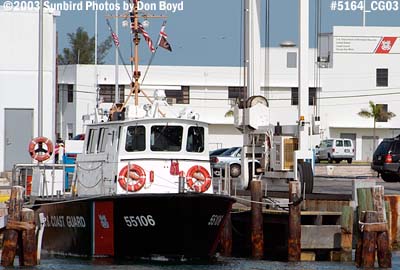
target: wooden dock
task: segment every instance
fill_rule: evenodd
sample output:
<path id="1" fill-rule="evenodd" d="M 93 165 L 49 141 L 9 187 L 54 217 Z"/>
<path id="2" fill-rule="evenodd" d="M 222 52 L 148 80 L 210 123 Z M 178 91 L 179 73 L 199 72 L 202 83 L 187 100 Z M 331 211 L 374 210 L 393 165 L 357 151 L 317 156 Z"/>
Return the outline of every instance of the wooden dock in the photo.
<path id="1" fill-rule="evenodd" d="M 342 221 L 342 212 L 344 207 L 350 207 L 351 203 L 351 199 L 343 200 L 333 200 L 332 195 L 326 196 L 331 200 L 312 199 L 308 199 L 302 203 L 306 208 L 301 211 L 301 260 L 332 260 L 340 258 L 340 253 L 345 247 L 346 243 L 342 243 L 342 228 L 345 226 Z M 262 210 L 263 222 L 264 254 L 264 259 L 284 260 L 288 260 L 288 248 L 289 222 L 289 211 L 286 209 L 269 209 L 264 206 Z M 251 257 L 251 211 L 249 205 L 240 203 L 240 199 L 234 206 L 231 216 L 232 222 L 232 256 L 239 257 Z"/>
<path id="2" fill-rule="evenodd" d="M 359 219 L 358 212 L 362 209 L 371 210 L 375 208 L 381 209 L 382 202 L 376 206 L 366 208 L 363 202 L 364 198 L 358 198 L 354 193 L 350 195 L 336 194 L 311 194 L 301 201 L 299 214 L 300 218 L 300 232 L 299 236 L 300 248 L 295 257 L 290 253 L 298 244 L 292 245 L 298 240 L 289 239 L 295 235 L 292 230 L 297 230 L 291 228 L 293 220 L 289 210 L 291 205 L 289 201 L 289 192 L 268 192 L 268 198 L 264 197 L 261 209 L 263 244 L 263 259 L 290 261 L 305 261 L 326 260 L 347 262 L 356 260 L 352 256 L 356 241 L 360 236 L 358 227 Z M 254 215 L 252 211 L 251 195 L 249 191 L 237 191 L 235 195 L 237 202 L 233 207 L 228 227 L 224 230 L 222 245 L 223 255 L 228 256 L 254 258 L 252 236 L 252 219 Z M 400 226 L 400 195 L 385 195 L 387 214 L 386 225 L 389 236 L 389 249 L 398 248 L 400 241 L 400 235 L 398 227 Z M 355 193 L 361 189 L 374 189 L 376 186 L 374 181 L 357 179 L 352 186 Z M 362 204 L 359 208 L 358 202 Z M 379 253 L 378 257 L 383 255 Z"/>

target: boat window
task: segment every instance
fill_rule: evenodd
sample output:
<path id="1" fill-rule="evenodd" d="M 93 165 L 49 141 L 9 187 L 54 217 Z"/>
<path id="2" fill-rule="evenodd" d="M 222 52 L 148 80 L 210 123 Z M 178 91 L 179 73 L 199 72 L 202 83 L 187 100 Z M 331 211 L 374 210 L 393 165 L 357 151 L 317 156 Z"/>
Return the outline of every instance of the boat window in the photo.
<path id="1" fill-rule="evenodd" d="M 168 151 L 177 152 L 181 150 L 182 141 L 183 127 L 181 126 L 151 126 L 151 151 Z"/>
<path id="2" fill-rule="evenodd" d="M 145 127 L 143 126 L 129 126 L 127 130 L 126 140 L 125 149 L 127 152 L 144 151 L 145 149 Z"/>
<path id="3" fill-rule="evenodd" d="M 193 127 L 189 127 L 187 140 L 186 151 L 191 152 L 197 152 L 199 153 L 204 151 L 204 129 L 203 127 L 199 127 L 191 126 Z"/>
<path id="4" fill-rule="evenodd" d="M 99 132 L 97 148 L 97 152 L 105 152 L 105 150 L 107 142 L 107 138 L 108 128 L 100 128 Z"/>
<path id="5" fill-rule="evenodd" d="M 89 132 L 89 137 L 87 141 L 86 152 L 89 153 L 95 153 L 96 145 L 97 141 L 97 137 L 95 135 L 97 130 L 95 129 L 90 129 Z"/>

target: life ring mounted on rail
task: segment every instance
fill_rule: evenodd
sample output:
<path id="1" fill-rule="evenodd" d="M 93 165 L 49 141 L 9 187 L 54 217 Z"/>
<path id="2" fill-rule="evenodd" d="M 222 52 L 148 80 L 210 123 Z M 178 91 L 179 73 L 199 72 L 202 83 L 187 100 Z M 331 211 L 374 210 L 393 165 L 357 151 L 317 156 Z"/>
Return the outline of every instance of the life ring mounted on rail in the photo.
<path id="1" fill-rule="evenodd" d="M 186 178 L 187 185 L 188 185 L 190 189 L 197 191 L 195 192 L 200 192 L 202 193 L 208 190 L 211 185 L 211 177 L 207 169 L 199 165 L 195 165 L 190 168 L 187 173 Z"/>
<path id="2" fill-rule="evenodd" d="M 138 165 L 132 164 L 128 165 L 127 165 L 122 168 L 119 174 L 118 181 L 120 185 L 123 189 L 127 191 L 134 192 L 138 191 L 144 187 L 146 179 L 146 174 L 143 168 Z"/>
<path id="3" fill-rule="evenodd" d="M 40 162 L 45 161 L 49 159 L 53 153 L 53 144 L 51 140 L 45 137 L 35 137 L 29 144 L 29 152 L 32 158 Z M 45 145 L 46 147 L 43 146 Z"/>

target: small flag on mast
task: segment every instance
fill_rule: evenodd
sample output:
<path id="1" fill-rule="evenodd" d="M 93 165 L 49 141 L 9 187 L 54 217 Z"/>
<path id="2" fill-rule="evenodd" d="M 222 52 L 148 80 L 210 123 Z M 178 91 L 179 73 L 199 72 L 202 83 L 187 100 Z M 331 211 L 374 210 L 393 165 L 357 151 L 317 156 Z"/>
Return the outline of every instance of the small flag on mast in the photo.
<path id="1" fill-rule="evenodd" d="M 168 41 L 167 42 L 167 37 L 168 37 L 165 31 L 166 23 L 166 21 L 164 21 L 160 31 L 160 35 L 158 45 L 159 46 L 171 52 L 172 52 L 172 48 Z"/>
<path id="2" fill-rule="evenodd" d="M 108 19 L 106 19 L 106 22 L 108 26 L 109 30 L 111 33 L 112 38 L 114 43 L 116 47 L 119 47 L 120 43 L 119 39 L 117 34 L 113 32 L 112 28 Z"/>
<path id="3" fill-rule="evenodd" d="M 155 47 L 154 49 L 153 43 L 149 35 L 140 22 L 139 25 L 139 30 L 143 36 L 151 52 L 154 53 L 155 51 Z"/>
<path id="4" fill-rule="evenodd" d="M 151 52 L 154 53 L 155 51 L 155 49 L 152 41 L 148 33 L 144 28 L 142 24 L 139 21 L 138 26 L 138 30 L 143 36 Z M 132 12 L 130 12 L 131 26 L 131 31 L 133 35 L 135 33 L 134 24 L 134 16 Z"/>
<path id="5" fill-rule="evenodd" d="M 111 34 L 115 45 L 117 47 L 119 47 L 120 43 L 119 39 L 116 33 L 112 32 Z"/>

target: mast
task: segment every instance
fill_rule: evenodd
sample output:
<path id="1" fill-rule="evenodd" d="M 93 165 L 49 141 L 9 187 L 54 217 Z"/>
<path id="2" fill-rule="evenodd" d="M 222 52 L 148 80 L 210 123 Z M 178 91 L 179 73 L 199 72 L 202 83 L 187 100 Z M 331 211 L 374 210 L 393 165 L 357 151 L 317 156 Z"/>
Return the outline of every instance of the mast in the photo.
<path id="1" fill-rule="evenodd" d="M 135 102 L 135 106 L 138 106 L 139 101 L 138 103 L 139 83 L 140 74 L 139 67 L 139 46 L 140 40 L 139 33 L 138 12 L 138 2 L 137 0 L 133 0 L 133 10 L 131 16 L 133 16 L 134 42 L 134 58 L 133 60 L 134 64 L 134 68 L 133 79 L 134 83 L 133 88 L 134 86 Z"/>
<path id="2" fill-rule="evenodd" d="M 119 47 L 115 46 L 115 104 L 119 103 L 120 102 L 119 97 L 119 63 L 118 59 L 119 55 L 118 48 Z M 115 31 L 118 37 L 118 24 L 119 20 L 118 15 L 118 11 L 117 8 L 115 12 L 116 17 L 115 24 Z M 116 6 L 118 6 L 118 0 L 116 0 Z"/>

